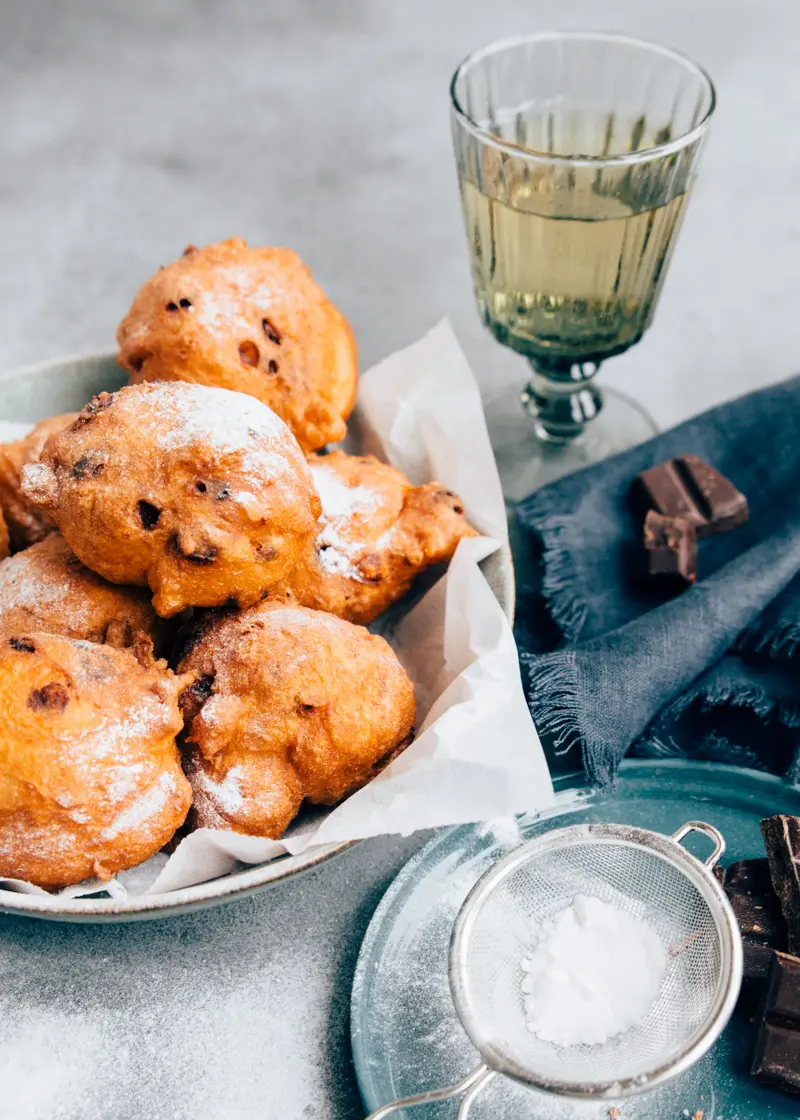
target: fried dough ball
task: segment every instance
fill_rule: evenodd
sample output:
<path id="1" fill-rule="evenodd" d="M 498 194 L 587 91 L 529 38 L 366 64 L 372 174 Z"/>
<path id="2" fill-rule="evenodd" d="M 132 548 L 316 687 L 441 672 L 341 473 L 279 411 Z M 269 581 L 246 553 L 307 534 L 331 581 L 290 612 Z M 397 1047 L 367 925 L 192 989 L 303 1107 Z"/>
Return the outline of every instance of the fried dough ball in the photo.
<path id="1" fill-rule="evenodd" d="M 35 633 L 0 639 L 0 875 L 27 880 L 47 888 L 66 886 L 93 876 L 105 878 L 140 863 L 164 846 L 185 819 L 191 802 L 191 791 L 182 771 L 175 738 L 183 725 L 177 698 L 192 680 L 175 676 L 145 652 L 138 661 L 132 652 L 51 635 Z"/>
<path id="2" fill-rule="evenodd" d="M 365 626 L 407 593 L 415 577 L 431 565 L 449 560 L 461 539 L 478 535 L 465 518 L 460 499 L 437 482 L 414 488 L 401 471 L 370 456 L 358 457 L 338 451 L 310 458 L 311 473 L 323 507 L 318 533 L 301 562 L 279 590 L 289 589 L 301 605 L 323 610 Z"/>
<path id="3" fill-rule="evenodd" d="M 270 406 L 288 424 L 304 450 L 314 450 L 345 437 L 345 421 L 354 407 L 357 376 L 357 353 L 352 331 L 343 316 L 326 298 L 297 254 L 286 248 L 252 248 L 239 238 L 200 248 L 188 247 L 182 258 L 160 269 L 141 289 L 118 329 L 119 363 L 131 373 L 131 382 L 180 380 L 222 387 L 251 394 Z"/>
<path id="4" fill-rule="evenodd" d="M 143 590 L 111 584 L 84 566 L 72 552 L 61 534 L 53 533 L 42 541 L 0 563 L 0 635 L 24 634 L 37 631 L 121 647 L 131 647 L 139 635 L 145 634 L 157 645 L 164 630 L 151 605 L 149 595 Z"/>
<path id="5" fill-rule="evenodd" d="M 9 555 L 9 537 L 7 525 L 1 509 L 0 510 L 0 561 Z"/>
<path id="6" fill-rule="evenodd" d="M 6 443 L 0 443 L 0 508 L 8 527 L 11 547 L 15 550 L 23 549 L 41 540 L 54 530 L 54 524 L 45 511 L 36 508 L 22 492 L 21 477 L 24 467 L 29 463 L 38 461 L 43 447 L 49 436 L 63 429 L 77 418 L 78 413 L 68 413 L 49 418 L 40 422 L 22 439 Z"/>
<path id="7" fill-rule="evenodd" d="M 217 606 L 232 600 L 243 607 L 256 601 L 295 567 L 315 529 L 320 506 L 304 457 L 289 430 L 269 408 L 245 394 L 204 386 L 175 383 L 131 386 L 95 397 L 70 427 L 48 440 L 39 463 L 24 469 L 24 493 L 52 516 L 75 554 L 88 567 L 112 582 L 151 586 L 156 613 L 168 618 L 188 606 Z"/>
<path id="8" fill-rule="evenodd" d="M 369 781 L 412 741 L 415 710 L 413 687 L 392 649 L 383 639 L 333 616 L 288 604 L 267 601 L 241 613 L 223 612 L 205 619 L 180 665 L 180 671 L 197 673 L 196 681 L 183 695 L 187 748 L 185 763 L 194 794 L 192 820 L 194 827 L 212 827 L 275 838 L 283 833 L 305 800 L 314 805 L 333 805 Z"/>

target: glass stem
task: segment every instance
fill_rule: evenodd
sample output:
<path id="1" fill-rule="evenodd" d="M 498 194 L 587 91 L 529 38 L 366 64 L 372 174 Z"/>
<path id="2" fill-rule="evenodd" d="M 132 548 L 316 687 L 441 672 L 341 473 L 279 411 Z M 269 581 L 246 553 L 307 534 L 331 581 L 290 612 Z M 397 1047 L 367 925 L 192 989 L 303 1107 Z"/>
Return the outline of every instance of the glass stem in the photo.
<path id="1" fill-rule="evenodd" d="M 545 442 L 567 444 L 578 438 L 602 409 L 603 399 L 600 391 L 592 382 L 601 364 L 597 362 L 575 362 L 568 359 L 531 359 L 533 375 L 521 395 L 522 406 L 534 419 L 537 436 Z"/>

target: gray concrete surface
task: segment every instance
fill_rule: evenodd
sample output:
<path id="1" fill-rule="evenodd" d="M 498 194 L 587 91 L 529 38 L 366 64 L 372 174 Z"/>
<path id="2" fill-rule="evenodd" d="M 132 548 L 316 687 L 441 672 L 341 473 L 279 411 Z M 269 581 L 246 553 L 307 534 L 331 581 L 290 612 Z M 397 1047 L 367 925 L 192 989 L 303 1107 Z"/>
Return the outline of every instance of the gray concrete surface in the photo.
<path id="1" fill-rule="evenodd" d="M 473 309 L 449 146 L 446 93 L 450 70 L 469 49 L 505 34 L 548 26 L 603 27 L 644 35 L 680 47 L 704 62 L 719 85 L 720 110 L 654 328 L 638 348 L 607 366 L 606 380 L 638 395 L 665 426 L 724 398 L 790 374 L 800 363 L 797 302 L 800 154 L 800 7 L 782 0 L 563 0 L 234 0 L 1 0 L 0 5 L 0 362 L 4 367 L 106 346 L 138 283 L 187 244 L 233 235 L 296 247 L 354 323 L 365 366 L 418 336 L 444 313 L 451 316 L 486 393 L 522 374 L 520 363 L 483 336 Z M 360 846 L 329 865 L 255 899 L 183 919 L 125 927 L 71 927 L 0 918 L 0 1117 L 15 1120 L 213 1120 L 353 1120 L 361 1114 L 347 1043 L 348 991 L 360 939 L 380 894 L 418 841 L 382 840 Z"/>

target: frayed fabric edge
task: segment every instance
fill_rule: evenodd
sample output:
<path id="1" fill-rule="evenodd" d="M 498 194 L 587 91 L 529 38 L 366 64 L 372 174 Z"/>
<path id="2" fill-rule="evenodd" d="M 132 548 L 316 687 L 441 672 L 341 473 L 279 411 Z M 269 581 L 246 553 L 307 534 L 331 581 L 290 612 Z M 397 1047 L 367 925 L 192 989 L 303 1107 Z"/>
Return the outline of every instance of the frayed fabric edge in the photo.
<path id="1" fill-rule="evenodd" d="M 789 622 L 770 633 L 762 635 L 758 640 L 754 641 L 745 635 L 735 646 L 736 651 L 748 655 L 762 655 L 775 660 L 792 660 L 800 644 L 800 623 L 794 622 Z"/>
<path id="2" fill-rule="evenodd" d="M 551 513 L 545 504 L 532 502 L 526 509 L 521 524 L 525 530 L 535 532 L 542 542 L 544 571 L 542 581 L 542 592 L 553 620 L 567 642 L 576 642 L 584 626 L 588 612 L 588 606 L 585 601 L 575 596 L 575 578 L 572 552 L 566 541 L 571 524 L 570 517 Z"/>
<path id="3" fill-rule="evenodd" d="M 577 698 L 577 674 L 574 660 L 568 650 L 559 654 L 534 657 L 522 654 L 521 661 L 527 674 L 528 687 L 526 691 L 528 706 L 539 734 L 545 736 L 553 746 L 554 755 L 563 756 L 579 744 L 583 747 L 583 738 L 580 723 L 580 710 Z"/>
<path id="4" fill-rule="evenodd" d="M 530 712 L 539 735 L 550 744 L 554 755 L 562 756 L 579 746 L 584 770 L 592 785 L 606 787 L 613 785 L 618 767 L 618 760 L 590 756 L 582 719 L 582 711 L 578 696 L 578 675 L 576 658 L 572 651 L 566 650 L 554 654 L 537 656 L 521 655 L 521 663 L 527 678 L 526 695 Z"/>
<path id="5" fill-rule="evenodd" d="M 690 689 L 658 714 L 652 725 L 656 727 L 678 720 L 692 704 L 699 703 L 702 711 L 707 712 L 716 707 L 727 706 L 738 708 L 750 708 L 760 719 L 765 720 L 774 715 L 787 727 L 796 727 L 800 722 L 800 709 L 795 701 L 773 696 L 762 685 L 750 683 L 746 685 L 735 685 L 713 688 L 707 691 L 701 688 L 695 690 Z"/>

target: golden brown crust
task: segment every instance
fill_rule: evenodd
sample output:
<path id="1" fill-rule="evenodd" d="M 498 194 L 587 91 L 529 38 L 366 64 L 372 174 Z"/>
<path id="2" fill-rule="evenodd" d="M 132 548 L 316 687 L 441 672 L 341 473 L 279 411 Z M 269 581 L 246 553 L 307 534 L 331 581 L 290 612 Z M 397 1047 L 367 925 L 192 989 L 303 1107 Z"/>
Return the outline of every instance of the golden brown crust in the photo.
<path id="1" fill-rule="evenodd" d="M 36 507 L 26 498 L 21 489 L 21 475 L 25 466 L 38 460 L 44 445 L 49 436 L 63 429 L 77 418 L 78 413 L 68 413 L 49 418 L 39 423 L 22 439 L 0 445 L 0 509 L 8 526 L 10 543 L 13 550 L 23 549 L 41 540 L 54 530 L 54 524 L 46 512 Z"/>
<path id="2" fill-rule="evenodd" d="M 277 591 L 289 589 L 300 604 L 366 625 L 406 594 L 416 576 L 430 566 L 450 559 L 461 539 L 478 535 L 467 521 L 459 498 L 436 482 L 413 488 L 401 471 L 370 456 L 358 457 L 335 451 L 325 456 L 313 456 L 308 460 L 323 508 L 319 532 L 301 562 Z"/>
<path id="3" fill-rule="evenodd" d="M 345 437 L 345 421 L 354 407 L 357 376 L 357 354 L 353 334 L 345 318 L 326 298 L 297 254 L 286 248 L 255 248 L 238 238 L 198 248 L 190 247 L 180 259 L 160 269 L 140 290 L 118 329 L 119 363 L 131 373 L 131 382 L 181 380 L 241 391 L 259 398 L 283 418 L 305 450 L 314 450 Z"/>
<path id="4" fill-rule="evenodd" d="M 145 633 L 158 648 L 164 628 L 152 608 L 149 595 L 143 590 L 111 584 L 84 566 L 75 556 L 62 536 L 55 531 L 42 541 L 0 563 L 0 636 L 40 631 L 125 648 L 133 645 L 137 634 Z"/>
<path id="5" fill-rule="evenodd" d="M 0 510 L 0 561 L 9 555 L 9 536 L 6 522 L 1 509 Z"/>
<path id="6" fill-rule="evenodd" d="M 223 613 L 205 620 L 179 667 L 197 677 L 182 699 L 187 729 L 187 770 L 194 792 L 192 820 L 195 827 L 209 826 L 276 838 L 284 832 L 305 799 L 315 805 L 333 805 L 367 782 L 413 739 L 415 708 L 412 684 L 385 640 L 335 617 L 288 603 L 266 602 L 241 613 Z"/>
<path id="7" fill-rule="evenodd" d="M 24 637 L 0 638 L 0 709 L 3 725 L 0 741 L 0 875 L 27 880 L 47 888 L 69 885 L 93 876 L 104 878 L 140 863 L 160 849 L 183 823 L 191 801 L 190 787 L 182 772 L 175 738 L 183 723 L 176 698 L 192 679 L 173 676 L 163 665 L 129 651 L 38 633 Z"/>
<path id="8" fill-rule="evenodd" d="M 24 469 L 23 492 L 49 513 L 78 557 L 93 570 L 112 582 L 148 586 L 154 591 L 153 606 L 162 617 L 170 617 L 188 606 L 217 606 L 232 600 L 243 606 L 255 602 L 294 567 L 314 532 L 320 507 L 304 457 L 286 425 L 264 404 L 242 393 L 183 383 L 135 385 L 94 398 L 70 427 L 47 440 L 40 462 Z"/>

